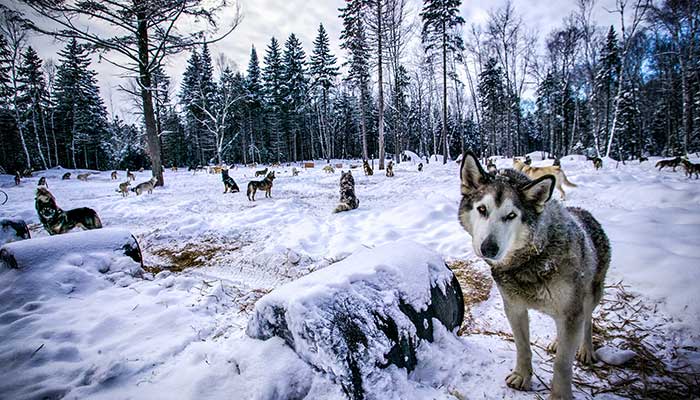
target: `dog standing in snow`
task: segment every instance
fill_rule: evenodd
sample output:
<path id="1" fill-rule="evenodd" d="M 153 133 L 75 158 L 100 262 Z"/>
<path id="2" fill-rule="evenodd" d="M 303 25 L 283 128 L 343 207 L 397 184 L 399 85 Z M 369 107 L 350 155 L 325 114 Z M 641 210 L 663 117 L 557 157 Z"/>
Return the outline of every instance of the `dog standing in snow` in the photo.
<path id="1" fill-rule="evenodd" d="M 344 211 L 348 211 L 359 207 L 359 199 L 356 198 L 354 187 L 354 179 L 350 171 L 347 172 L 341 171 L 340 186 L 340 202 L 334 211 L 336 213 Z"/>
<path id="2" fill-rule="evenodd" d="M 136 193 L 137 196 L 143 194 L 141 193 L 147 192 L 148 194 L 152 194 L 156 181 L 157 181 L 155 177 L 152 177 L 151 179 L 145 182 L 143 182 L 139 184 L 135 187 L 131 189 L 131 191 Z"/>
<path id="3" fill-rule="evenodd" d="M 523 173 L 532 179 L 537 179 L 543 176 L 548 175 L 555 177 L 555 185 L 561 194 L 562 201 L 565 199 L 565 193 L 563 189 L 562 184 L 572 187 L 576 187 L 577 185 L 569 181 L 561 167 L 556 165 L 544 167 L 535 167 L 527 165 L 520 160 L 514 158 L 513 163 L 513 168 Z"/>
<path id="4" fill-rule="evenodd" d="M 458 213 L 459 222 L 471 236 L 474 252 L 489 264 L 493 278 L 503 299 L 505 312 L 513 333 L 517 354 L 515 367 L 506 379 L 507 386 L 520 390 L 530 390 L 532 373 L 528 310 L 535 309 L 552 317 L 556 323 L 557 340 L 551 347 L 556 353 L 550 399 L 572 399 L 572 365 L 575 357 L 582 363 L 590 364 L 596 361 L 592 340 L 592 312 L 603 296 L 604 282 L 610 261 L 610 247 L 608 239 L 601 226 L 589 212 L 575 207 L 564 207 L 555 200 L 550 200 L 557 180 L 553 175 L 545 175 L 533 180 L 514 170 L 508 169 L 495 176 L 485 172 L 474 154 L 466 152 L 461 167 L 461 187 L 462 197 Z"/>
<path id="5" fill-rule="evenodd" d="M 250 201 L 255 201 L 255 195 L 257 190 L 261 190 L 265 191 L 265 198 L 271 197 L 271 190 L 273 186 L 273 182 L 275 178 L 275 172 L 271 170 L 267 175 L 262 181 L 250 181 L 247 187 L 247 196 Z"/>
<path id="6" fill-rule="evenodd" d="M 58 207 L 54 196 L 44 187 L 38 187 L 35 200 L 35 206 L 39 219 L 43 226 L 50 235 L 65 233 L 77 226 L 85 230 L 102 228 L 100 219 L 95 211 L 86 207 L 78 208 L 65 211 Z"/>

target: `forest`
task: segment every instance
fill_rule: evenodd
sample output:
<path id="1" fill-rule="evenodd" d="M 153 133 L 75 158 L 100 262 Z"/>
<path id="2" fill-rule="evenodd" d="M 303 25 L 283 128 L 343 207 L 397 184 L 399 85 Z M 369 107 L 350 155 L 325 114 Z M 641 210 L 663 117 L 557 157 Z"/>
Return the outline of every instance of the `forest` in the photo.
<path id="1" fill-rule="evenodd" d="M 346 0 L 335 21 L 321 21 L 309 52 L 294 32 L 285 38 L 271 37 L 265 49 L 251 48 L 247 68 L 237 71 L 224 54 L 211 55 L 210 42 L 196 35 L 168 30 L 183 13 L 213 19 L 220 8 L 204 5 L 200 1 L 182 0 L 165 2 L 109 2 L 24 1 L 20 3 L 62 28 L 50 30 L 18 9 L 2 6 L 0 15 L 0 166 L 8 173 L 29 168 L 45 169 L 57 166 L 102 170 L 147 167 L 288 162 L 315 159 L 378 158 L 381 170 L 385 159 L 400 160 L 405 149 L 423 156 L 443 153 L 445 163 L 469 147 L 481 156 L 515 156 L 541 149 L 556 157 L 574 153 L 626 161 L 653 155 L 686 155 L 700 150 L 700 2 L 693 0 L 616 0 L 614 10 L 604 10 L 593 0 L 572 1 L 573 11 L 551 32 L 540 32 L 526 21 L 510 1 L 494 7 L 483 24 L 467 22 L 461 14 L 462 0 Z M 109 112 L 98 88 L 98 77 L 92 68 L 95 53 L 107 63 L 112 52 L 125 54 L 136 77 L 122 88 L 138 103 L 139 122 L 131 125 Z M 124 31 L 112 37 L 99 37 L 61 19 L 71 13 L 109 22 Z M 36 32 L 61 39 L 64 47 L 54 58 L 40 59 L 29 38 Z M 170 55 L 183 52 L 189 56 L 183 76 L 171 78 L 164 72 Z M 615 14 L 618 22 L 610 26 L 598 25 L 593 15 L 599 11 Z M 323 24 L 343 24 L 340 37 L 330 38 Z M 235 27 L 244 20 L 234 22 L 221 36 L 236 34 Z M 337 41 L 343 53 L 333 55 L 331 41 Z"/>

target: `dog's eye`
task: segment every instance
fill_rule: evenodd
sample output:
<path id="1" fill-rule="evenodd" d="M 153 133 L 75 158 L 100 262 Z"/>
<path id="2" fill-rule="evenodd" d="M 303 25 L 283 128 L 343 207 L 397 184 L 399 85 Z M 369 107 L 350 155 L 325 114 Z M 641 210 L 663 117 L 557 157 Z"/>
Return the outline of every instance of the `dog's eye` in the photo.
<path id="1" fill-rule="evenodd" d="M 477 207 L 478 212 L 483 216 L 487 216 L 487 210 L 485 206 L 483 205 L 479 205 L 481 206 Z"/>
<path id="2" fill-rule="evenodd" d="M 513 212 L 510 212 L 509 214 L 504 217 L 504 221 L 510 221 L 516 218 L 517 216 L 517 214 Z"/>

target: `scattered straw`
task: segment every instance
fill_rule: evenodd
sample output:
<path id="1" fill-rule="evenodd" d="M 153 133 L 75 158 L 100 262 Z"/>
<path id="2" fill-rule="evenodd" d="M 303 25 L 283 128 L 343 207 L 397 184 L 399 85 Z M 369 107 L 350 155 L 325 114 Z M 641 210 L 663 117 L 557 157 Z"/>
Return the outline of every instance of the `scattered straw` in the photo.
<path id="1" fill-rule="evenodd" d="M 493 281 L 489 273 L 477 267 L 475 260 L 456 260 L 447 263 L 448 267 L 453 271 L 461 287 L 464 299 L 465 313 L 464 322 L 461 327 L 458 334 L 471 331 L 474 327 L 474 319 L 471 310 L 475 305 L 485 301 L 489 298 L 491 291 Z"/>

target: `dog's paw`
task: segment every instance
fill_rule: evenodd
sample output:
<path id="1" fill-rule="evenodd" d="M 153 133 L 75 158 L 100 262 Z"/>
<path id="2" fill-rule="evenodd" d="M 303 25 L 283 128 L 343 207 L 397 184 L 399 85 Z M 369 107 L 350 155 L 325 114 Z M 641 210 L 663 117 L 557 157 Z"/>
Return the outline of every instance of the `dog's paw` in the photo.
<path id="1" fill-rule="evenodd" d="M 516 371 L 512 371 L 506 378 L 507 386 L 517 390 L 526 391 L 530 389 L 531 383 L 531 374 L 522 374 Z"/>
<path id="2" fill-rule="evenodd" d="M 556 339 L 548 345 L 546 350 L 550 353 L 555 353 L 557 352 L 558 344 L 558 340 Z"/>
<path id="3" fill-rule="evenodd" d="M 576 359 L 581 363 L 585 365 L 590 365 L 595 364 L 598 360 L 593 349 L 586 346 L 581 346 L 577 352 Z"/>

